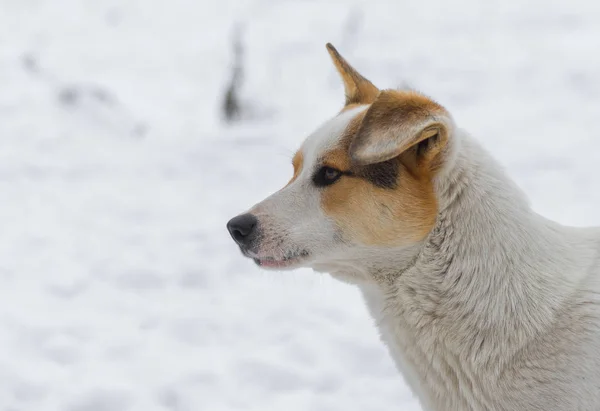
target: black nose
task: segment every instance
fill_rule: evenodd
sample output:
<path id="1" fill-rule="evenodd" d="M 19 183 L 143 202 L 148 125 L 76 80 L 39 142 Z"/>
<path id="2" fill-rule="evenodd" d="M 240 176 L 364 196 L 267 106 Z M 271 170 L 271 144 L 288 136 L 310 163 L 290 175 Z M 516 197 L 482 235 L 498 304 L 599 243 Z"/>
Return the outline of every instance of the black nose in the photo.
<path id="1" fill-rule="evenodd" d="M 258 221 L 254 215 L 250 214 L 242 214 L 231 219 L 227 224 L 227 228 L 233 239 L 240 245 L 247 245 L 256 237 L 255 234 Z"/>

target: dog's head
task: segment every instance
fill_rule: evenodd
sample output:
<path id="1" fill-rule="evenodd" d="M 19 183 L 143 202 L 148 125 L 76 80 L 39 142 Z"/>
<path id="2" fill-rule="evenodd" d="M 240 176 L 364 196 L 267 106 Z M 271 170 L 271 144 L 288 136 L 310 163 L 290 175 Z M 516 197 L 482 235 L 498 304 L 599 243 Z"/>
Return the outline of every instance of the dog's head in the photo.
<path id="1" fill-rule="evenodd" d="M 427 97 L 414 91 L 380 90 L 361 75 L 340 56 L 333 46 L 327 44 L 328 50 L 345 86 L 346 104 L 342 111 L 308 137 L 293 158 L 294 173 L 287 185 L 245 213 L 230 220 L 226 226 L 245 256 L 252 258 L 260 267 L 280 270 L 301 267 L 310 267 L 325 271 L 342 263 L 354 264 L 387 250 L 413 246 L 425 238 L 435 223 L 438 209 L 434 188 L 434 177 L 444 164 L 453 127 L 452 119 L 444 108 Z"/>

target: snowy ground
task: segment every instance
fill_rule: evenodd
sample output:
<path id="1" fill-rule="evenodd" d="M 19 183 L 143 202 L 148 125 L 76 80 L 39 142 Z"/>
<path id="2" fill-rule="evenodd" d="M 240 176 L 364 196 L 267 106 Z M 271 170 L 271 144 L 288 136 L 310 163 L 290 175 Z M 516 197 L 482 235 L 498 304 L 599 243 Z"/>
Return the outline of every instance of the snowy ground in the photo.
<path id="1" fill-rule="evenodd" d="M 600 4 L 596 1 L 481 1 L 476 0 L 411 2 L 235 1 L 0 0 L 0 359 L 0 411 L 231 411 L 310 411 L 419 410 L 380 342 L 356 290 L 306 270 L 282 274 L 261 272 L 239 254 L 224 229 L 226 220 L 285 184 L 291 174 L 290 155 L 311 129 L 339 110 L 343 93 L 323 45 L 329 40 L 366 75 L 383 88 L 408 83 L 437 98 L 500 159 L 542 214 L 568 224 L 598 226 L 600 138 Z M 243 97 L 255 110 L 254 120 L 232 127 L 219 124 L 220 99 L 229 75 L 231 29 L 236 21 L 244 22 L 247 66 Z"/>

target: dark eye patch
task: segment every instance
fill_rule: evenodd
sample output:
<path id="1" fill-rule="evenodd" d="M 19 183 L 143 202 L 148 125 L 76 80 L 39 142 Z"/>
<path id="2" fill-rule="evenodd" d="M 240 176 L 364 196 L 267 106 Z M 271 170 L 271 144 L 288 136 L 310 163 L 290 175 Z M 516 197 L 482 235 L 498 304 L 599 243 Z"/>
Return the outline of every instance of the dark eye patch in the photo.
<path id="1" fill-rule="evenodd" d="M 378 187 L 392 189 L 397 187 L 397 181 L 400 168 L 400 159 L 395 158 L 384 162 L 361 167 L 356 171 L 356 175 L 367 180 Z"/>

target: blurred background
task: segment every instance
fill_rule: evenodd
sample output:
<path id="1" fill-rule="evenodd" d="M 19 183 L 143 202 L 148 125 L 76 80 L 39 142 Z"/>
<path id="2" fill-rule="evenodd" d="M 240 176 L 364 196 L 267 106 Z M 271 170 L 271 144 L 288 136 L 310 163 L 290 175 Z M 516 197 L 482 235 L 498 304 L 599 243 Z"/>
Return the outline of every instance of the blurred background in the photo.
<path id="1" fill-rule="evenodd" d="M 292 273 L 264 273 L 241 256 L 225 230 L 226 221 L 285 184 L 292 174 L 290 158 L 304 137 L 343 106 L 343 90 L 324 46 L 329 41 L 360 71 L 382 89 L 408 85 L 434 97 L 499 160 L 530 197 L 533 207 L 545 216 L 571 225 L 600 225 L 600 194 L 597 168 L 600 161 L 600 2 L 589 0 L 560 1 L 476 0 L 377 1 L 191 0 L 0 0 L 0 411 L 259 411 L 420 410 L 381 343 L 357 290 L 305 269 Z"/>

